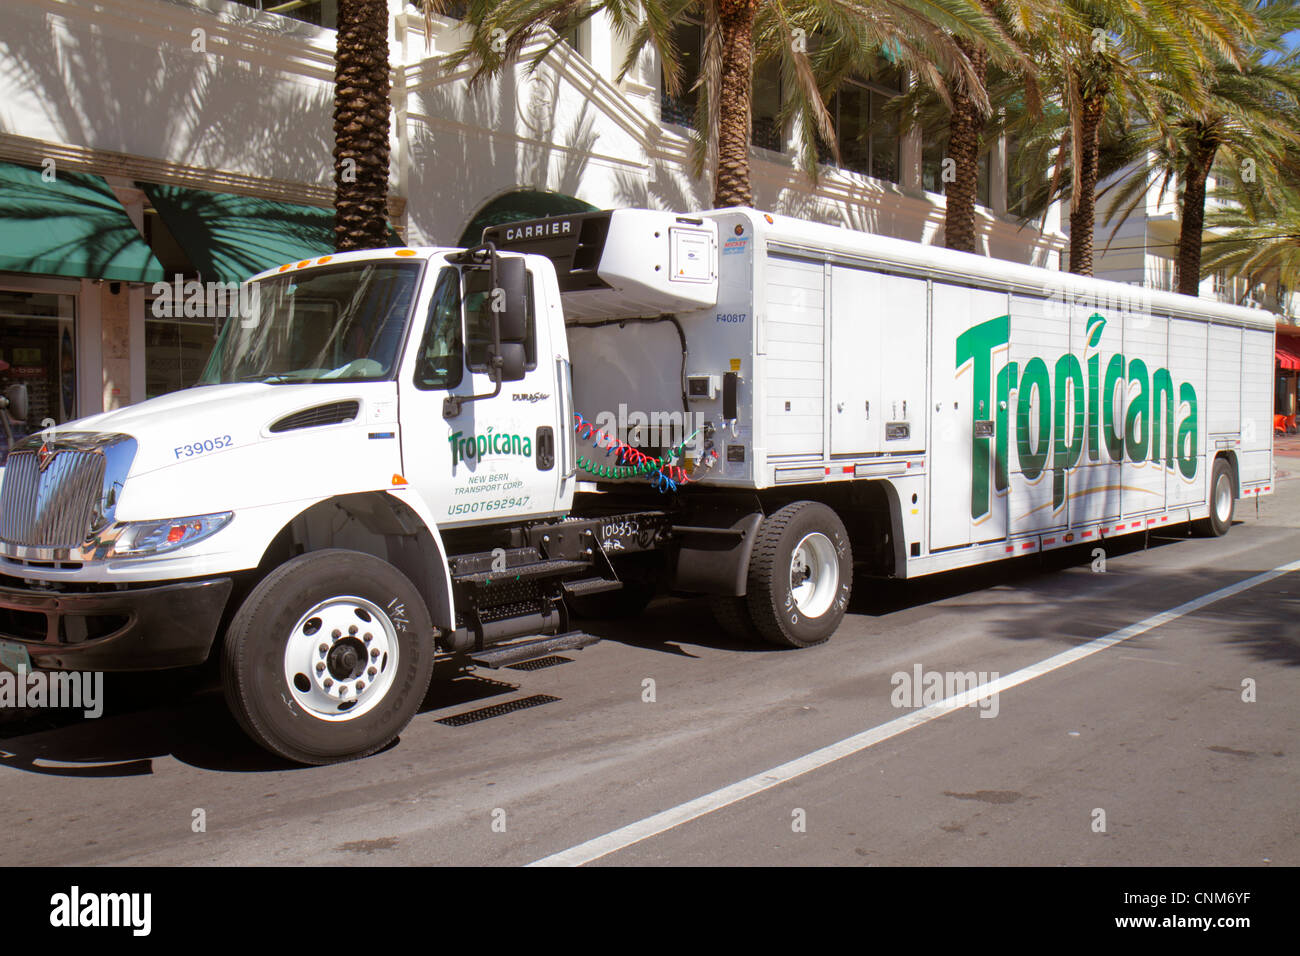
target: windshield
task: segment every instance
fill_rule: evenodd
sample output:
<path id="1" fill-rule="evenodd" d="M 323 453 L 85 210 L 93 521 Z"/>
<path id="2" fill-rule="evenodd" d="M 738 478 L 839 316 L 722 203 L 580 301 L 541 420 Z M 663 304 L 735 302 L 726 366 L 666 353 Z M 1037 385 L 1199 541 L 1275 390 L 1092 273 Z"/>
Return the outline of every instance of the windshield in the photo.
<path id="1" fill-rule="evenodd" d="M 253 284 L 246 314 L 227 319 L 198 385 L 259 381 L 272 383 L 381 380 L 394 373 L 418 286 L 422 262 L 357 262 L 270 277 Z"/>

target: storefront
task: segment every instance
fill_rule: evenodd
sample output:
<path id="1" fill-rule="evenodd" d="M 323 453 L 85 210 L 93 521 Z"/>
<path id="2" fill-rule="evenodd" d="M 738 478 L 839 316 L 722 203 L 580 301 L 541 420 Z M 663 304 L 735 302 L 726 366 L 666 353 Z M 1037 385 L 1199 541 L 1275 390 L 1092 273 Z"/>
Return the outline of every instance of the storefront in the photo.
<path id="1" fill-rule="evenodd" d="M 1296 434 L 1300 427 L 1300 421 L 1297 414 L 1300 410 L 1300 328 L 1293 334 L 1279 326 L 1276 341 L 1276 381 L 1274 429 L 1277 434 Z"/>
<path id="2" fill-rule="evenodd" d="M 46 427 L 188 387 L 197 381 L 227 310 L 164 308 L 158 300 L 193 284 L 231 286 L 268 267 L 333 251 L 333 210 L 250 196 L 129 180 L 97 174 L 0 162 L 0 391 L 18 385 L 26 392 L 27 412 L 20 421 L 0 413 L 0 466 L 12 441 Z"/>
<path id="3" fill-rule="evenodd" d="M 131 362 L 124 348 L 130 299 L 142 300 L 144 284 L 162 279 L 163 270 L 109 185 L 101 176 L 55 169 L 52 163 L 40 169 L 0 162 L 0 390 L 22 389 L 28 408 L 20 421 L 6 412 L 0 422 L 0 464 L 12 441 L 51 424 L 57 425 L 102 409 L 121 395 Z"/>
<path id="4" fill-rule="evenodd" d="M 333 210 L 241 195 L 141 182 L 144 195 L 145 234 L 166 268 L 169 284 L 179 275 L 187 282 L 234 284 L 272 266 L 333 251 Z M 201 374 L 208 354 L 225 315 L 163 307 L 158 292 L 151 288 L 146 299 L 143 326 L 144 377 L 142 398 L 150 398 L 193 385 Z M 171 289 L 159 287 L 165 297 L 175 297 Z"/>

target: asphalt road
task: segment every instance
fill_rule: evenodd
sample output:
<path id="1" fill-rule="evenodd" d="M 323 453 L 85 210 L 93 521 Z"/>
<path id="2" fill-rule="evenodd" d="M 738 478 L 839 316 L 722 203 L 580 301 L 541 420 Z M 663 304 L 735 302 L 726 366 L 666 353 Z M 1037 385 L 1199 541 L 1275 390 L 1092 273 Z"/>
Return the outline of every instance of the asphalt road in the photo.
<path id="1" fill-rule="evenodd" d="M 540 669 L 439 675 L 421 713 L 393 747 L 364 761 L 324 768 L 288 768 L 245 742 L 216 694 L 184 678 L 120 678 L 106 685 L 108 712 L 97 721 L 45 715 L 0 729 L 0 864 L 524 864 L 545 859 L 598 865 L 969 864 L 1297 865 L 1300 857 L 1300 571 L 1277 575 L 1211 603 L 1185 604 L 1300 559 L 1300 479 L 1282 479 L 1272 497 L 1239 506 L 1237 523 L 1226 538 L 1136 537 L 1108 543 L 1104 573 L 1098 573 L 1088 548 L 911 582 L 862 583 L 843 627 L 826 646 L 798 652 L 737 646 L 716 634 L 704 602 L 664 599 L 633 622 L 598 622 L 604 642 Z M 973 672 L 1001 682 L 996 699 L 940 715 L 891 700 L 918 668 L 924 673 Z M 1105 649 L 1091 642 L 1141 622 L 1140 631 Z M 1279 468 L 1300 474 L 1300 458 L 1279 458 Z"/>

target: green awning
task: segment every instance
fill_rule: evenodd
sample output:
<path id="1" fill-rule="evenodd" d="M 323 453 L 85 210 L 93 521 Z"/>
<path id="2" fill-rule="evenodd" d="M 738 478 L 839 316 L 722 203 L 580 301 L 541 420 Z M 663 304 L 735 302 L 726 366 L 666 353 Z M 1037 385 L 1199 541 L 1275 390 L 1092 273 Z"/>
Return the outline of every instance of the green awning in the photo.
<path id="1" fill-rule="evenodd" d="M 333 252 L 334 210 L 240 195 L 217 193 L 179 187 L 140 183 L 160 216 L 203 279 L 236 283 L 271 267 Z"/>
<path id="2" fill-rule="evenodd" d="M 127 281 L 154 282 L 163 280 L 163 270 L 106 181 L 98 176 L 54 169 L 50 172 L 0 161 L 0 271 Z"/>

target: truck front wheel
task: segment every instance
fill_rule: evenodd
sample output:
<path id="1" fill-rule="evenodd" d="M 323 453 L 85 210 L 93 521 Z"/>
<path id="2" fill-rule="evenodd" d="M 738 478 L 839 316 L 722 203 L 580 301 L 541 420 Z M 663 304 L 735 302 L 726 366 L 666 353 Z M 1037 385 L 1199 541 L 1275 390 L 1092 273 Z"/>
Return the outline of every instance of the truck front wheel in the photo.
<path id="1" fill-rule="evenodd" d="M 394 567 L 366 553 L 331 549 L 302 554 L 273 571 L 247 596 L 227 630 L 222 659 L 222 681 L 228 706 L 246 733 L 267 750 L 301 764 L 324 764 L 365 756 L 386 746 L 403 730 L 418 710 L 431 680 L 434 658 L 432 627 L 424 601 L 412 583 Z"/>
<path id="2" fill-rule="evenodd" d="M 809 647 L 826 641 L 840 625 L 847 609 L 852 579 L 852 556 L 847 531 L 838 516 L 826 505 L 808 500 L 789 504 L 764 519 L 755 542 L 748 573 L 747 604 L 751 623 L 768 642 L 785 647 Z"/>

